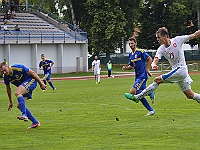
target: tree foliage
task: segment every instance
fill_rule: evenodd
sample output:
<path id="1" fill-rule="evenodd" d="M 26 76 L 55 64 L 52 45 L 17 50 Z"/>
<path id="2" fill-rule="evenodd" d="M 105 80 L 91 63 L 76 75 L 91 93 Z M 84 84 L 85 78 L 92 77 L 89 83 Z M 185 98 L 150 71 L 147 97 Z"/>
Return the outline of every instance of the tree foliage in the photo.
<path id="1" fill-rule="evenodd" d="M 196 9 L 195 5 L 196 1 L 194 0 L 190 0 L 190 2 L 187 0 L 150 0 L 143 4 L 143 5 L 140 10 L 142 15 L 140 16 L 141 30 L 142 32 L 138 38 L 138 43 L 139 47 L 145 48 L 148 49 L 155 49 L 159 46 L 155 39 L 155 31 L 160 27 L 164 26 L 168 28 L 171 37 L 178 35 L 185 34 L 187 25 L 190 20 L 195 21 L 197 17 L 196 14 Z"/>
<path id="2" fill-rule="evenodd" d="M 160 27 L 164 26 L 168 28 L 171 37 L 178 35 L 184 34 L 188 34 L 192 32 L 197 29 L 197 0 L 133 0 L 67 0 L 32 0 L 32 3 L 36 3 L 40 5 L 41 1 L 45 1 L 43 7 L 56 14 L 58 14 L 58 10 L 63 14 L 62 18 L 71 23 L 76 22 L 73 23 L 88 33 L 89 45 L 90 50 L 93 49 L 95 53 L 102 51 L 108 53 L 112 53 L 117 47 L 121 47 L 122 41 L 121 41 L 123 36 L 126 41 L 133 33 L 133 28 L 138 27 L 141 31 L 137 39 L 139 48 L 155 49 L 159 46 L 155 38 L 155 31 Z M 196 41 L 190 41 L 190 44 L 196 44 Z M 191 21 L 195 26 L 190 27 Z M 73 8 L 73 12 L 70 6 L 70 1 Z M 54 8 L 57 3 L 58 9 Z"/>
<path id="3" fill-rule="evenodd" d="M 118 44 L 118 42 L 122 39 L 120 38 L 126 35 L 125 31 L 123 27 L 126 25 L 126 19 L 119 5 L 116 1 L 109 1 L 99 0 L 95 2 L 94 1 L 90 1 L 86 3 L 88 7 L 88 14 L 93 17 L 92 18 L 92 23 L 90 29 L 90 33 L 91 45 L 93 48 L 93 52 L 97 53 L 101 51 L 108 53 L 112 53 L 117 48 Z"/>

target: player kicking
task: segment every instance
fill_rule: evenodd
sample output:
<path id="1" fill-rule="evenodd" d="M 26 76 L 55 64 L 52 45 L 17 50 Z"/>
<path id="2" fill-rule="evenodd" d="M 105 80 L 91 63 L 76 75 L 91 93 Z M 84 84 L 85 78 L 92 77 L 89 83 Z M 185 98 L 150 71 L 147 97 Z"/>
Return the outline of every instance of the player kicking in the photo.
<path id="1" fill-rule="evenodd" d="M 99 84 L 100 82 L 100 71 L 101 69 L 100 60 L 98 60 L 98 56 L 95 56 L 93 61 L 92 64 L 92 71 L 94 71 L 94 73 L 96 84 Z"/>
<path id="2" fill-rule="evenodd" d="M 151 84 L 139 94 L 135 95 L 129 93 L 125 93 L 125 97 L 128 99 L 133 100 L 141 100 L 144 96 L 149 94 L 151 92 L 156 90 L 161 83 L 177 83 L 180 88 L 186 96 L 188 99 L 192 99 L 198 101 L 196 102 L 200 103 L 200 94 L 193 92 L 190 85 L 193 81 L 190 77 L 188 73 L 188 69 L 185 60 L 184 52 L 182 49 L 182 45 L 183 43 L 193 39 L 198 38 L 200 37 L 200 30 L 199 30 L 192 34 L 188 35 L 176 36 L 177 37 L 171 39 L 169 38 L 169 34 L 167 28 L 163 27 L 161 29 L 160 27 L 156 33 L 156 36 L 157 40 L 161 46 L 158 49 L 154 58 L 153 62 L 151 66 L 153 70 L 157 70 L 158 68 L 157 64 L 163 55 L 167 60 L 168 60 L 172 68 L 170 72 L 163 74 L 155 78 L 153 83 Z"/>
<path id="3" fill-rule="evenodd" d="M 16 117 L 20 120 L 28 121 L 29 118 L 32 122 L 31 126 L 26 129 L 28 129 L 35 128 L 39 126 L 40 126 L 40 122 L 35 118 L 25 104 L 27 100 L 32 98 L 32 91 L 36 88 L 37 84 L 37 81 L 39 84 L 41 89 L 44 90 L 46 89 L 46 85 L 42 83 L 41 79 L 39 77 L 33 70 L 29 69 L 23 65 L 19 64 L 15 64 L 11 66 L 9 66 L 4 62 L 3 61 L 0 65 L 0 70 L 3 75 L 4 73 L 4 84 L 6 85 L 6 89 L 9 100 L 8 109 L 9 111 L 13 107 L 12 94 L 10 83 L 11 83 L 17 87 L 16 92 L 15 90 L 15 95 L 18 101 L 17 106 L 17 108 L 21 111 L 22 115 Z"/>
<path id="4" fill-rule="evenodd" d="M 130 94 L 137 94 L 141 92 L 142 90 L 146 88 L 146 83 L 148 79 L 148 75 L 151 76 L 153 75 L 149 72 L 152 61 L 152 59 L 144 50 L 140 50 L 136 48 L 137 43 L 135 38 L 133 37 L 131 38 L 129 38 L 129 45 L 133 52 L 129 53 L 129 61 L 128 66 L 123 66 L 122 69 L 123 71 L 127 70 L 131 70 L 133 67 L 135 70 L 135 82 L 131 89 L 130 90 Z M 146 99 L 146 98 L 142 97 L 140 100 L 146 109 L 148 110 L 148 113 L 144 116 L 148 116 L 156 114 L 155 113 L 154 109 L 152 108 Z M 149 95 L 152 101 L 153 104 L 155 99 L 154 95 L 154 92 L 151 92 Z M 136 104 L 137 102 L 138 104 L 139 100 L 135 100 Z M 146 65 L 146 59 L 147 61 L 147 68 Z"/>
<path id="5" fill-rule="evenodd" d="M 53 91 L 57 90 L 56 89 L 52 83 L 50 79 L 51 73 L 51 69 L 54 64 L 54 62 L 52 60 L 48 59 L 46 59 L 44 54 L 41 54 L 41 59 L 42 59 L 39 64 L 39 69 L 44 71 L 44 77 L 42 79 L 45 85 L 46 85 L 46 81 L 48 82 L 51 87 L 52 87 Z M 43 90 L 44 92 L 47 90 Z"/>

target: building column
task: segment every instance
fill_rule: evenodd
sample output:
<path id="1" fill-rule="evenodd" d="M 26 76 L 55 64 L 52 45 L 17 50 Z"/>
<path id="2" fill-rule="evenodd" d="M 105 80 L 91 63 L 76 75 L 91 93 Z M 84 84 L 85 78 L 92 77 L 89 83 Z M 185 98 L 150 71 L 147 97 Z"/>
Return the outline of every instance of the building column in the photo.
<path id="1" fill-rule="evenodd" d="M 63 44 L 57 44 L 57 73 L 63 73 Z"/>

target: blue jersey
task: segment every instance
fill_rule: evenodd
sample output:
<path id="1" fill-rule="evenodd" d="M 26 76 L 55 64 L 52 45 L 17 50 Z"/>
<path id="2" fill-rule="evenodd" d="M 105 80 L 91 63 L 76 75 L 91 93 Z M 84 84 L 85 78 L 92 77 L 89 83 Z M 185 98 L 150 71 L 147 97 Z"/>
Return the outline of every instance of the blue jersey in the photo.
<path id="1" fill-rule="evenodd" d="M 47 70 L 48 66 L 49 68 L 52 62 L 53 64 L 53 61 L 49 59 L 44 58 L 46 59 L 45 60 L 41 60 L 39 64 L 40 69 L 42 67 L 43 67 L 44 73 L 44 74 L 49 73 L 51 73 L 51 67 L 50 70 Z"/>
<path id="2" fill-rule="evenodd" d="M 31 77 L 28 73 L 29 69 L 23 65 L 19 64 L 15 64 L 11 66 L 9 75 L 4 75 L 4 82 L 7 86 L 8 85 L 11 83 L 16 86 L 18 87 L 20 85 L 25 81 L 31 79 L 32 79 L 32 75 Z"/>
<path id="3" fill-rule="evenodd" d="M 129 53 L 129 62 L 128 64 L 132 66 L 133 68 L 134 66 L 136 78 L 139 78 L 148 79 L 148 75 L 146 69 L 146 59 L 150 56 L 143 50 L 141 50 L 137 49 L 134 53 L 130 52 L 132 53 Z"/>

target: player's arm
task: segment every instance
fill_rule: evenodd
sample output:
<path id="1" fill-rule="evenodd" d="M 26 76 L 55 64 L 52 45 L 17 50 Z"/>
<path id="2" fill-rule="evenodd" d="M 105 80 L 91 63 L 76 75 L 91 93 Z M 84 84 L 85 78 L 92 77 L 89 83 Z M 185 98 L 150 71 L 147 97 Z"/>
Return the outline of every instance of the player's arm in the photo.
<path id="1" fill-rule="evenodd" d="M 34 78 L 39 84 L 41 89 L 44 90 L 46 90 L 46 85 L 44 84 L 43 83 L 39 76 L 33 71 L 34 70 L 29 69 L 28 74 Z"/>
<path id="2" fill-rule="evenodd" d="M 43 70 L 43 68 L 41 64 L 41 61 L 39 64 L 39 69 L 42 70 Z"/>
<path id="3" fill-rule="evenodd" d="M 94 66 L 93 64 L 91 70 L 94 71 Z"/>
<path id="4" fill-rule="evenodd" d="M 148 57 L 147 58 L 147 64 L 146 69 L 149 76 L 151 77 L 152 75 L 150 72 L 150 70 L 152 62 L 152 58 L 150 56 Z"/>
<path id="5" fill-rule="evenodd" d="M 189 35 L 190 38 L 188 39 L 191 40 L 197 38 L 199 38 L 200 36 L 200 30 L 199 30 L 194 33 Z"/>
<path id="6" fill-rule="evenodd" d="M 52 61 L 50 66 L 51 68 L 54 64 L 54 62 Z"/>
<path id="7" fill-rule="evenodd" d="M 158 68 L 157 64 L 159 61 L 158 57 L 154 57 L 154 59 L 151 65 L 151 66 L 153 70 L 157 70 Z"/>
<path id="8" fill-rule="evenodd" d="M 12 91 L 9 83 L 7 86 L 6 84 L 6 89 L 9 100 L 8 109 L 8 111 L 12 109 L 11 108 L 13 107 L 12 95 Z"/>
<path id="9" fill-rule="evenodd" d="M 127 65 L 129 66 L 123 66 L 122 69 L 123 71 L 130 70 L 133 68 L 131 65 Z"/>

